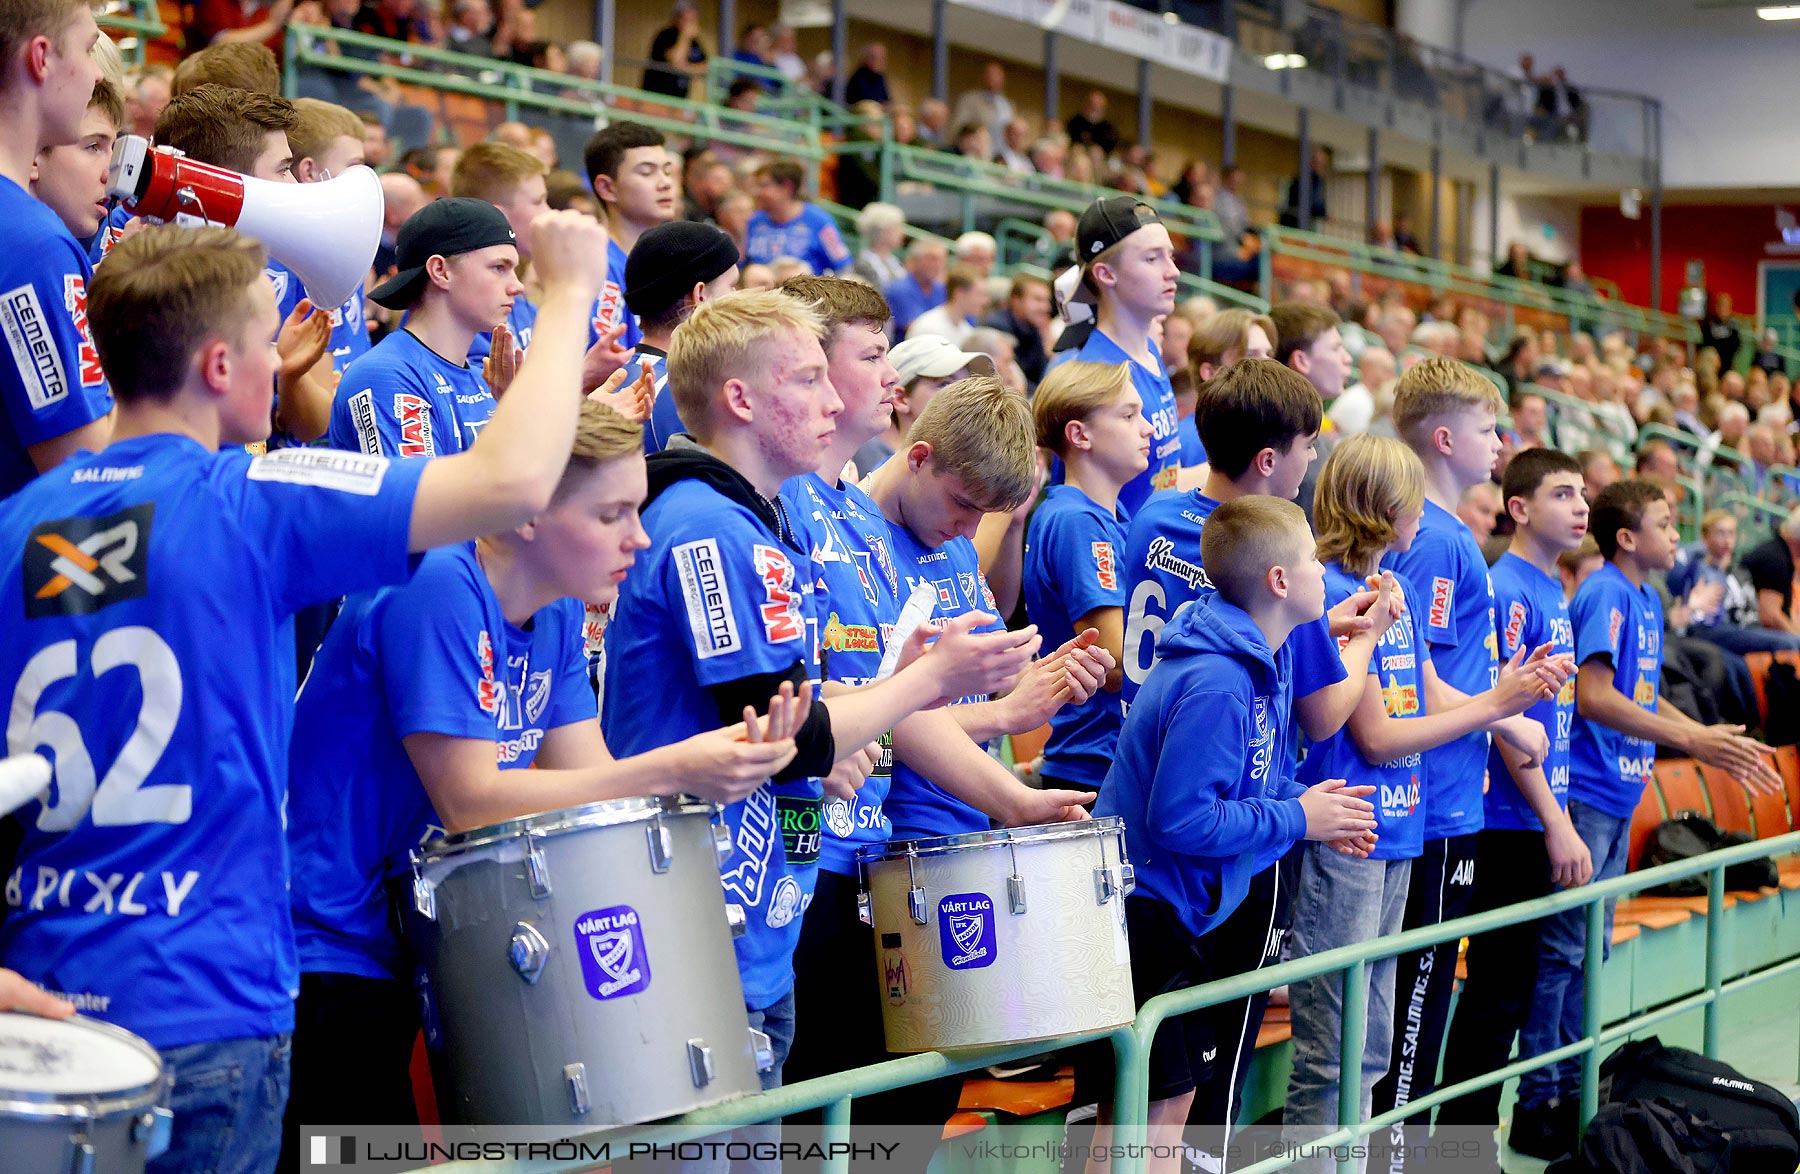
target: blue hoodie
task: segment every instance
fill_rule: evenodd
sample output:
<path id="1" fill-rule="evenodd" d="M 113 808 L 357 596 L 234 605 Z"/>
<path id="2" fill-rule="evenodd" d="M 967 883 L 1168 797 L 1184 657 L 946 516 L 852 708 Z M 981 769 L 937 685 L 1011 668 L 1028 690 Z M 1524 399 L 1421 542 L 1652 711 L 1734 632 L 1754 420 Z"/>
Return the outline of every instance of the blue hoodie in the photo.
<path id="1" fill-rule="evenodd" d="M 1185 928 L 1198 937 L 1220 924 L 1245 897 L 1252 877 L 1304 837 L 1306 821 L 1281 729 L 1292 707 L 1293 657 L 1291 641 L 1272 653 L 1261 630 L 1247 613 L 1214 593 L 1207 593 L 1169 622 L 1158 642 L 1159 667 L 1146 679 L 1124 722 L 1114 762 L 1102 786 L 1093 814 L 1122 816 L 1140 893 L 1173 906 Z"/>

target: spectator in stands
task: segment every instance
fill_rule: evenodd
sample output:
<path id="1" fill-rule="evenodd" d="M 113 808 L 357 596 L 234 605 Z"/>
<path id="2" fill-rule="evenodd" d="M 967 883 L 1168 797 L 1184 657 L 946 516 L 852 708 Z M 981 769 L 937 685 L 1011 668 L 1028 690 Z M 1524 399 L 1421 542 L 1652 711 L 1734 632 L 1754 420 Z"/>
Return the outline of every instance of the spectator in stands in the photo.
<path id="1" fill-rule="evenodd" d="M 643 71 L 642 88 L 650 92 L 684 99 L 689 96 L 692 79 L 704 76 L 708 55 L 699 35 L 699 9 L 694 0 L 677 0 L 670 24 L 658 32 L 652 42 L 648 55 L 651 62 Z"/>
<path id="2" fill-rule="evenodd" d="M 1459 498 L 1456 515 L 1473 533 L 1478 544 L 1485 546 L 1493 536 L 1500 511 L 1499 489 L 1492 481 L 1476 483 L 1465 490 Z"/>
<path id="3" fill-rule="evenodd" d="M 746 258 L 753 263 L 770 264 L 782 257 L 793 257 L 807 263 L 813 273 L 832 274 L 851 265 L 852 257 L 830 214 L 802 199 L 800 193 L 805 174 L 800 164 L 792 159 L 777 159 L 762 164 L 754 173 L 756 210 L 750 217 L 746 229 Z"/>
<path id="4" fill-rule="evenodd" d="M 985 279 L 971 266 L 959 264 L 950 269 L 946 283 L 947 297 L 945 303 L 924 312 L 914 319 L 905 332 L 908 339 L 931 335 L 942 337 L 961 350 L 977 320 L 987 309 L 989 300 Z"/>
<path id="5" fill-rule="evenodd" d="M 1527 393 L 1515 393 L 1509 404 L 1512 420 L 1512 426 L 1505 435 L 1506 445 L 1515 452 L 1531 448 L 1549 447 L 1547 402 L 1543 396 Z"/>
<path id="6" fill-rule="evenodd" d="M 599 82 L 605 57 L 603 48 L 592 40 L 577 40 L 568 43 L 565 48 L 567 72 L 571 77 Z M 564 92 L 573 98 L 587 91 L 572 90 Z"/>
<path id="7" fill-rule="evenodd" d="M 907 250 L 905 261 L 906 276 L 882 288 L 893 314 L 892 329 L 902 338 L 914 320 L 927 311 L 943 304 L 948 296 L 944 280 L 948 264 L 948 253 L 943 244 L 934 239 L 922 237 L 914 240 Z"/>
<path id="8" fill-rule="evenodd" d="M 1581 464 L 1584 481 L 1584 494 L 1591 504 L 1602 490 L 1607 486 L 1621 479 L 1623 472 L 1616 460 L 1604 450 L 1592 449 L 1577 454 L 1577 458 Z"/>
<path id="9" fill-rule="evenodd" d="M 1533 280 L 1533 267 L 1531 255 L 1526 245 L 1520 241 L 1514 241 L 1509 245 L 1506 259 L 1496 266 L 1494 271 L 1497 275 L 1510 277 L 1523 281 Z"/>
<path id="10" fill-rule="evenodd" d="M 959 350 L 937 335 L 899 342 L 887 354 L 898 376 L 889 428 L 856 450 L 853 461 L 860 472 L 866 474 L 878 467 L 903 445 L 913 422 L 939 390 L 973 374 L 996 374 L 989 356 Z"/>
<path id="11" fill-rule="evenodd" d="M 790 84 L 798 84 L 806 78 L 808 71 L 806 64 L 797 51 L 797 34 L 791 26 L 777 23 L 770 28 L 770 62 Z"/>
<path id="12" fill-rule="evenodd" d="M 253 0 L 245 3 L 234 0 L 198 0 L 191 8 L 192 15 L 187 24 L 188 44 L 198 46 L 234 42 L 264 43 L 272 47 L 278 44 L 294 7 L 294 0 L 274 0 L 270 3 Z"/>
<path id="13" fill-rule="evenodd" d="M 1211 170 L 1203 160 L 1190 159 L 1175 183 L 1171 186 L 1170 195 L 1175 199 L 1186 204 L 1195 204 L 1194 195 L 1198 189 L 1212 187 Z"/>
<path id="14" fill-rule="evenodd" d="M 566 171 L 552 172 L 547 181 L 546 204 L 552 210 L 574 210 L 598 220 L 599 216 L 599 206 L 591 191 L 581 179 Z"/>
<path id="15" fill-rule="evenodd" d="M 1067 120 L 1066 130 L 1073 146 L 1097 149 L 1101 157 L 1110 156 L 1119 146 L 1119 135 L 1107 116 L 1108 98 L 1103 91 L 1095 89 L 1088 92 L 1082 109 Z"/>
<path id="16" fill-rule="evenodd" d="M 954 153 L 963 157 L 983 162 L 989 162 L 993 153 L 993 140 L 986 126 L 977 122 L 970 122 L 959 125 L 954 139 Z"/>
<path id="17" fill-rule="evenodd" d="M 951 145 L 948 138 L 950 130 L 950 111 L 945 103 L 935 98 L 929 98 L 920 102 L 917 113 L 917 139 L 920 146 L 945 149 Z"/>
<path id="18" fill-rule="evenodd" d="M 493 37 L 495 30 L 495 17 L 489 0 L 454 0 L 451 6 L 451 22 L 447 30 L 447 42 L 445 47 L 454 51 L 484 57 L 492 56 L 494 51 Z"/>
<path id="19" fill-rule="evenodd" d="M 1675 451 L 1670 444 L 1662 440 L 1650 440 L 1639 448 L 1635 464 L 1635 475 L 1640 478 L 1673 482 L 1680 477 L 1681 470 Z"/>
<path id="20" fill-rule="evenodd" d="M 904 242 L 905 216 L 900 207 L 875 201 L 864 206 L 856 221 L 856 230 L 864 245 L 852 266 L 852 274 L 881 291 L 906 275 L 906 267 L 897 254 Z"/>
<path id="21" fill-rule="evenodd" d="M 1030 156 L 1031 132 L 1029 123 L 1021 117 L 1014 117 L 1005 124 L 997 153 L 993 160 L 1016 174 L 1034 174 L 1036 168 Z"/>
<path id="22" fill-rule="evenodd" d="M 392 159 L 392 143 L 378 114 L 371 111 L 361 111 L 358 116 L 363 125 L 362 136 L 364 163 L 378 171 L 384 171 Z"/>
<path id="23" fill-rule="evenodd" d="M 1034 391 L 1043 377 L 1055 336 L 1052 330 L 1053 302 L 1050 283 L 1042 278 L 1027 274 L 1018 274 L 1013 278 L 1006 305 L 995 310 L 983 323 L 1012 337 L 1015 343 L 1014 357 L 1024 377 L 1028 391 Z"/>
<path id="24" fill-rule="evenodd" d="M 1721 370 L 1730 371 L 1743 341 L 1732 317 L 1733 305 L 1730 293 L 1718 292 L 1709 297 L 1706 313 L 1700 325 L 1702 346 L 1710 346 L 1717 352 Z"/>
<path id="25" fill-rule="evenodd" d="M 434 145 L 412 148 L 403 155 L 400 162 L 401 169 L 418 181 L 431 199 L 449 195 L 451 175 L 460 156 L 459 148 L 447 145 Z"/>
<path id="26" fill-rule="evenodd" d="M 424 16 L 415 0 L 365 0 L 351 22 L 353 31 L 403 42 L 422 43 L 430 39 Z"/>
<path id="27" fill-rule="evenodd" d="M 1042 223 L 1044 232 L 1033 245 L 1030 260 L 1041 267 L 1057 272 L 1074 263 L 1074 242 L 1077 224 L 1076 214 L 1065 209 L 1053 209 L 1045 215 Z"/>
<path id="28" fill-rule="evenodd" d="M 734 180 L 730 167 L 709 152 L 697 151 L 689 153 L 684 169 L 683 190 L 684 194 L 683 219 L 707 222 L 715 222 L 719 200 L 734 187 Z"/>
<path id="29" fill-rule="evenodd" d="M 125 97 L 126 121 L 126 132 L 148 138 L 153 134 L 156 119 L 171 97 L 170 82 L 172 75 L 165 67 L 148 68 L 132 82 Z"/>
<path id="30" fill-rule="evenodd" d="M 719 199 L 713 221 L 739 244 L 740 258 L 744 254 L 749 220 L 755 209 L 755 202 L 749 194 L 741 190 L 732 189 Z"/>
<path id="31" fill-rule="evenodd" d="M 1758 591 L 1748 571 L 1735 558 L 1738 530 L 1738 519 L 1726 510 L 1711 510 L 1702 519 L 1700 543 L 1680 548 L 1668 577 L 1668 589 L 1673 597 L 1684 600 L 1689 613 L 1688 634 L 1705 639 L 1740 655 L 1762 650 L 1772 652 L 1800 650 L 1800 634 L 1763 626 Z"/>
<path id="32" fill-rule="evenodd" d="M 886 73 L 888 65 L 886 46 L 879 42 L 872 42 L 863 48 L 858 68 L 847 79 L 844 98 L 845 104 L 852 105 L 862 101 L 873 101 L 885 106 L 890 102 L 890 94 Z"/>
<path id="33" fill-rule="evenodd" d="M 991 144 L 1000 142 L 1003 138 L 1006 125 L 1015 117 L 1016 110 L 1005 92 L 1006 76 L 1004 67 L 998 62 L 989 60 L 984 67 L 981 88 L 965 92 L 957 101 L 952 123 L 959 128 L 972 124 L 985 127 L 989 138 L 991 158 Z"/>
<path id="34" fill-rule="evenodd" d="M 813 92 L 824 98 L 832 98 L 837 78 L 838 64 L 830 50 L 821 50 L 812 60 L 806 74 L 805 83 Z"/>
<path id="35" fill-rule="evenodd" d="M 1016 346 L 1014 338 L 1010 334 L 992 327 L 978 326 L 966 338 L 964 345 L 968 350 L 987 355 L 994 363 L 996 380 L 1016 395 L 1024 398 L 1029 394 L 1025 377 L 1016 360 Z"/>
<path id="36" fill-rule="evenodd" d="M 385 277 L 392 271 L 398 229 L 412 215 L 432 199 L 412 176 L 403 171 L 383 173 L 380 180 L 384 200 L 382 231 L 373 266 L 376 276 Z"/>
<path id="37" fill-rule="evenodd" d="M 746 113 L 755 113 L 760 97 L 766 92 L 759 78 L 739 77 L 730 82 L 723 105 L 728 109 Z M 743 120 L 724 119 L 721 124 L 730 130 L 747 130 Z"/>
<path id="38" fill-rule="evenodd" d="M 1778 373 L 1785 374 L 1785 362 L 1775 349 L 1779 346 L 1779 334 L 1774 328 L 1767 328 L 1762 332 L 1759 345 L 1752 358 L 1752 367 L 1766 371 L 1772 376 Z M 128 112 L 131 108 L 131 103 L 128 99 Z"/>
<path id="39" fill-rule="evenodd" d="M 1325 178 L 1330 168 L 1330 155 L 1324 147 L 1314 147 L 1310 160 L 1310 211 L 1308 222 L 1314 230 L 1322 230 L 1328 217 L 1328 204 Z M 1301 227 L 1300 181 L 1298 176 L 1287 181 L 1279 220 L 1283 227 Z"/>
<path id="40" fill-rule="evenodd" d="M 1756 592 L 1757 619 L 1763 628 L 1777 633 L 1800 634 L 1800 614 L 1794 606 L 1796 593 L 1796 558 L 1800 553 L 1800 507 L 1796 507 L 1779 525 L 1772 536 L 1745 554 L 1742 564 Z"/>
<path id="41" fill-rule="evenodd" d="M 1393 386 L 1397 373 L 1393 355 L 1380 345 L 1366 345 L 1358 357 L 1358 381 L 1344 390 L 1327 414 L 1333 425 L 1346 436 L 1369 431 L 1376 420 L 1379 405 L 1385 404 L 1391 407 Z"/>
<path id="42" fill-rule="evenodd" d="M 643 335 L 628 362 L 627 371 L 647 366 L 651 373 L 655 401 L 644 430 L 646 452 L 660 452 L 683 427 L 673 396 L 667 394 L 667 353 L 675 328 L 699 305 L 733 291 L 740 277 L 734 243 L 716 226 L 676 220 L 646 231 L 630 254 L 625 271 L 625 296 L 628 309 L 639 320 Z"/>
<path id="43" fill-rule="evenodd" d="M 733 54 L 734 61 L 755 67 L 771 67 L 772 42 L 768 29 L 764 25 L 752 22 L 745 25 L 740 32 L 737 49 Z M 768 88 L 778 88 L 778 83 L 768 78 Z"/>
<path id="44" fill-rule="evenodd" d="M 858 211 L 881 196 L 881 162 L 878 148 L 865 151 L 849 151 L 838 156 L 836 174 L 836 198 L 839 203 Z M 853 105 L 851 110 L 860 119 L 849 131 L 847 142 L 881 144 L 884 133 L 884 112 L 881 104 L 865 100 Z"/>
<path id="45" fill-rule="evenodd" d="M 888 108 L 891 125 L 892 140 L 896 145 L 909 147 L 923 145 L 918 138 L 919 129 L 916 115 L 910 106 L 899 103 L 890 103 Z"/>
<path id="46" fill-rule="evenodd" d="M 184 59 L 173 74 L 171 93 L 177 98 L 201 85 L 214 84 L 270 96 L 279 96 L 281 92 L 280 68 L 274 55 L 265 45 L 245 42 L 225 42 L 193 53 Z"/>
<path id="47" fill-rule="evenodd" d="M 1728 402 L 1720 408 L 1717 416 L 1718 426 L 1706 439 L 1696 459 L 1697 465 L 1702 468 L 1719 467 L 1736 470 L 1741 462 L 1736 455 L 1726 455 L 1719 452 L 1722 447 L 1734 454 L 1743 454 L 1747 448 L 1747 434 L 1750 423 L 1749 407 L 1740 402 Z"/>
<path id="48" fill-rule="evenodd" d="M 953 247 L 956 263 L 974 268 L 984 281 L 991 276 L 997 257 L 997 243 L 994 237 L 987 233 L 979 231 L 968 231 L 957 238 Z"/>
<path id="49" fill-rule="evenodd" d="M 1242 289 L 1254 289 L 1261 281 L 1262 235 L 1253 227 L 1249 227 L 1241 234 L 1236 245 L 1215 253 L 1213 265 L 1213 279 L 1220 283 Z"/>
<path id="50" fill-rule="evenodd" d="M 1217 188 L 1213 193 L 1212 210 L 1219 223 L 1223 236 L 1224 244 L 1228 248 L 1236 245 L 1245 229 L 1249 227 L 1249 213 L 1241 192 L 1244 176 L 1243 168 L 1233 164 L 1224 168 Z"/>

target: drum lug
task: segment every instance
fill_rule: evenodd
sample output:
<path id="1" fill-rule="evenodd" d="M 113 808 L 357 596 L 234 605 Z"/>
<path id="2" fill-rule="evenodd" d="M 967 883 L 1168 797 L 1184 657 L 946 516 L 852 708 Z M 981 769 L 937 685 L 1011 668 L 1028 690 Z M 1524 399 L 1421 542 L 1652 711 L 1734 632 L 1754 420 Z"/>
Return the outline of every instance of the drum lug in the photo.
<path id="1" fill-rule="evenodd" d="M 173 1114 L 169 1108 L 157 1107 L 140 1114 L 134 1121 L 132 1128 L 132 1142 L 143 1145 L 146 1160 L 153 1160 L 167 1151 L 171 1137 Z"/>
<path id="2" fill-rule="evenodd" d="M 872 895 L 866 890 L 860 890 L 857 897 L 858 918 L 864 924 L 873 926 Z"/>
<path id="3" fill-rule="evenodd" d="M 693 1084 L 698 1089 L 703 1089 L 715 1080 L 715 1069 L 711 1048 L 700 1039 L 691 1039 L 686 1042 Z"/>
<path id="4" fill-rule="evenodd" d="M 916 886 L 909 888 L 907 897 L 909 913 L 916 925 L 923 926 L 928 924 L 926 909 L 927 905 L 925 891 L 922 887 Z"/>
<path id="5" fill-rule="evenodd" d="M 509 959 L 516 972 L 529 984 L 536 985 L 549 959 L 550 945 L 541 932 L 531 923 L 520 921 L 515 926 L 510 940 Z"/>
<path id="6" fill-rule="evenodd" d="M 668 872 L 671 866 L 674 850 L 672 834 L 659 817 L 653 821 L 646 829 L 652 871 L 659 874 Z"/>
<path id="7" fill-rule="evenodd" d="M 731 934 L 734 939 L 744 936 L 747 931 L 747 918 L 743 905 L 736 903 L 728 903 L 726 907 L 727 911 L 727 921 Z"/>
<path id="8" fill-rule="evenodd" d="M 731 829 L 724 823 L 715 821 L 711 825 L 712 835 L 718 862 L 722 865 L 729 859 L 734 850 Z"/>
<path id="9" fill-rule="evenodd" d="M 1135 869 L 1129 863 L 1095 869 L 1097 904 L 1107 904 L 1116 896 L 1122 898 L 1129 895 L 1135 888 Z"/>
<path id="10" fill-rule="evenodd" d="M 757 1029 L 751 1028 L 749 1034 L 753 1056 L 758 1073 L 773 1070 L 774 1060 L 771 1041 L 767 1034 Z"/>
<path id="11" fill-rule="evenodd" d="M 527 880 L 532 898 L 540 900 L 550 897 L 552 891 L 551 879 L 547 860 L 540 846 L 533 842 L 526 855 Z"/>
<path id="12" fill-rule="evenodd" d="M 1027 910 L 1026 896 L 1023 878 L 1018 875 L 1011 875 L 1007 882 L 1010 910 L 1013 915 L 1023 915 Z"/>
<path id="13" fill-rule="evenodd" d="M 571 1113 L 576 1116 L 586 1116 L 591 1108 L 584 1062 L 565 1065 L 563 1071 L 569 1096 Z"/>
<path id="14" fill-rule="evenodd" d="M 435 898 L 435 886 L 422 875 L 415 873 L 412 884 L 413 905 L 418 914 L 428 920 L 435 921 L 437 917 Z"/>
<path id="15" fill-rule="evenodd" d="M 96 1149 L 85 1133 L 78 1135 L 70 1141 L 68 1174 L 95 1174 L 96 1164 Z"/>

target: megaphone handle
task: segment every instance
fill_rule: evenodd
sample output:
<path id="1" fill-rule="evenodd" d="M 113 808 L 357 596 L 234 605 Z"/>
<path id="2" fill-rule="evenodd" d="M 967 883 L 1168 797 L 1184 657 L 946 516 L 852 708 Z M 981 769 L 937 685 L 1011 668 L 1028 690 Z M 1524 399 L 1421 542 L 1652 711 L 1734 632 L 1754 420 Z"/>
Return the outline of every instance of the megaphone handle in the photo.
<path id="1" fill-rule="evenodd" d="M 53 773 L 50 761 L 34 752 L 0 759 L 0 817 L 4 817 L 43 793 L 52 781 Z"/>

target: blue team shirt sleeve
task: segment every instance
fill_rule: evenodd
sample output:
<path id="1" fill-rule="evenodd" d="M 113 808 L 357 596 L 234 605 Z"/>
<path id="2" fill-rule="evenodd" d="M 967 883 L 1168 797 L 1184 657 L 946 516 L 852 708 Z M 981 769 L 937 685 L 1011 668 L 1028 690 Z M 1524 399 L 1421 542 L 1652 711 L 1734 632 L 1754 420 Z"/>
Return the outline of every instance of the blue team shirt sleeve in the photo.
<path id="1" fill-rule="evenodd" d="M 1096 609 L 1110 607 L 1124 608 L 1125 596 L 1121 565 L 1124 552 L 1113 527 L 1089 509 L 1058 510 L 1046 517 L 1040 538 L 1044 545 L 1042 566 L 1052 578 L 1051 584 L 1060 596 L 1071 624 Z"/>
<path id="2" fill-rule="evenodd" d="M 709 687 L 756 675 L 788 671 L 798 662 L 804 665 L 811 660 L 806 628 L 806 607 L 799 580 L 801 557 L 734 509 L 683 520 L 671 535 L 664 569 L 663 596 L 686 617 L 667 638 L 681 641 L 702 686 Z"/>
<path id="3" fill-rule="evenodd" d="M 0 386 L 8 419 L 22 448 L 58 438 L 106 415 L 114 406 L 87 323 L 87 288 L 92 269 L 79 246 L 59 224 L 56 236 L 29 244 L 8 277 L 22 283 L 0 293 L 0 330 L 7 341 L 12 363 L 0 363 Z"/>
<path id="4" fill-rule="evenodd" d="M 382 687 L 397 736 L 402 738 L 419 732 L 493 742 L 504 688 L 506 633 L 491 631 L 481 585 L 471 579 L 480 569 L 446 551 L 427 559 L 417 576 L 402 589 L 383 594 L 371 618 L 370 637 L 382 675 Z"/>
<path id="5" fill-rule="evenodd" d="M 813 228 L 814 262 L 819 273 L 830 273 L 840 270 L 852 263 L 853 256 L 843 239 L 834 219 L 830 214 L 814 206 L 809 206 L 805 213 Z"/>
<path id="6" fill-rule="evenodd" d="M 558 654 L 554 664 L 550 707 L 543 724 L 546 730 L 582 722 L 598 722 L 598 710 L 593 688 L 588 679 L 588 664 L 584 634 L 585 608 L 579 601 L 564 598 L 538 613 L 536 623 L 555 626 L 554 637 Z"/>
<path id="7" fill-rule="evenodd" d="M 425 461 L 397 461 L 319 448 L 301 448 L 220 463 L 214 476 L 222 492 L 238 500 L 248 532 L 261 536 L 260 556 L 282 614 L 357 591 L 405 581 L 419 562 L 409 551 L 413 505 Z"/>
<path id="8" fill-rule="evenodd" d="M 1625 629 L 1629 616 L 1629 602 L 1609 584 L 1600 581 L 1592 591 L 1578 592 L 1571 605 L 1571 617 L 1575 631 L 1575 653 L 1578 666 L 1595 657 L 1601 657 L 1618 669 L 1621 644 L 1628 636 Z"/>
<path id="9" fill-rule="evenodd" d="M 1294 647 L 1294 697 L 1300 698 L 1343 681 L 1347 676 L 1337 641 L 1330 633 L 1329 621 L 1323 616 L 1318 620 L 1294 629 L 1289 638 Z"/>

